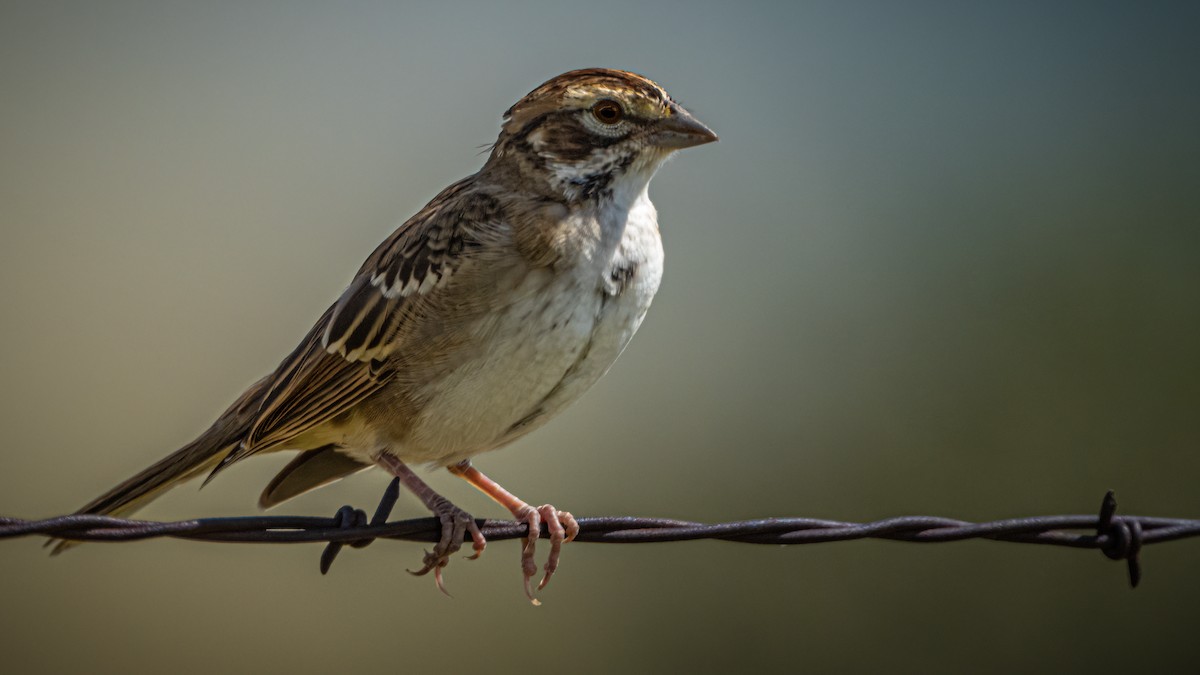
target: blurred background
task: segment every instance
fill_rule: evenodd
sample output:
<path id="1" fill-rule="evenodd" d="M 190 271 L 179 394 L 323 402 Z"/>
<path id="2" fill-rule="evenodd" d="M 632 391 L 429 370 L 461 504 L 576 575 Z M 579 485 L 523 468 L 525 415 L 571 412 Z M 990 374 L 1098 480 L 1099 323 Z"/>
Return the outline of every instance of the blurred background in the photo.
<path id="1" fill-rule="evenodd" d="M 1200 7 L 1194 3 L 644 3 L 353 3 L 13 2 L 0 3 L 0 429 L 0 513 L 31 518 L 64 514 L 190 439 L 292 348 L 382 238 L 447 184 L 478 169 L 507 106 L 551 75 L 588 65 L 646 73 L 720 134 L 721 143 L 683 152 L 652 184 L 668 255 L 664 285 L 639 335 L 605 380 L 550 426 L 476 463 L 515 493 L 586 515 L 653 515 L 712 521 L 779 515 L 864 520 L 916 513 L 978 519 L 1095 511 L 1106 488 L 1116 489 L 1124 513 L 1200 518 L 1200 40 Z M 446 572 L 452 600 L 403 571 L 418 565 L 421 545 L 390 542 L 344 553 L 327 578 L 317 574 L 318 546 L 231 546 L 173 541 L 87 545 L 53 560 L 34 539 L 0 542 L 0 668 L 7 672 L 651 672 L 792 671 L 1065 672 L 1124 667 L 1158 673 L 1193 666 L 1200 541 L 1148 548 L 1142 587 L 1130 592 L 1123 567 L 1090 552 L 976 542 L 934 546 L 869 541 L 786 548 L 700 542 L 638 546 L 571 545 L 540 609 L 522 597 L 516 543 L 495 543 L 479 562 L 454 561 Z M 156 519 L 253 514 L 259 490 L 288 458 L 276 455 L 242 463 L 202 491 L 188 484 L 141 514 Z M 298 499 L 279 513 L 327 516 L 345 502 L 371 510 L 387 480 L 371 472 Z M 430 482 L 480 517 L 505 514 L 468 486 L 441 472 Z M 404 497 L 396 517 L 425 515 L 415 499 Z"/>

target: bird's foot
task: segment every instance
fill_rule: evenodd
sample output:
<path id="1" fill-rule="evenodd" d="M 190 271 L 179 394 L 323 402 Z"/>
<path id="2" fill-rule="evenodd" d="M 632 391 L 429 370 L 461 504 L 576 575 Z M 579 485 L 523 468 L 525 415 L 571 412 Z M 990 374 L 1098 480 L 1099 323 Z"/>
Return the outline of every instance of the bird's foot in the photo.
<path id="1" fill-rule="evenodd" d="M 518 521 L 526 523 L 528 528 L 521 556 L 521 564 L 526 595 L 534 605 L 540 605 L 532 586 L 532 579 L 538 570 L 534 558 L 536 542 L 540 535 L 541 522 L 546 522 L 551 549 L 544 567 L 545 573 L 536 590 L 542 590 L 548 583 L 558 567 L 562 544 L 573 540 L 579 532 L 579 525 L 569 512 L 561 511 L 548 504 L 536 508 L 523 501 L 483 474 L 468 461 L 464 461 L 447 468 L 451 473 L 466 480 L 509 510 Z"/>
<path id="2" fill-rule="evenodd" d="M 431 552 L 427 551 L 423 559 L 423 566 L 417 570 L 408 570 L 414 575 L 421 576 L 433 571 L 437 587 L 448 595 L 443 582 L 442 569 L 448 564 L 450 556 L 461 548 L 465 534 L 469 532 L 473 542 L 474 553 L 469 559 L 477 559 L 486 547 L 486 540 L 472 516 L 437 493 L 423 481 L 399 458 L 388 452 L 381 452 L 376 462 L 391 473 L 429 508 L 441 523 L 441 537 Z"/>
<path id="3" fill-rule="evenodd" d="M 569 512 L 561 511 L 548 504 L 536 508 L 525 504 L 513 510 L 514 516 L 528 525 L 528 531 L 522 551 L 521 560 L 526 595 L 534 605 L 539 605 L 540 601 L 536 598 L 531 582 L 537 571 L 535 559 L 536 542 L 540 535 L 541 522 L 546 522 L 551 549 L 544 567 L 544 575 L 536 587 L 539 591 L 547 585 L 558 567 L 562 544 L 573 540 L 579 532 L 579 527 L 574 517 Z"/>
<path id="4" fill-rule="evenodd" d="M 477 559 L 485 549 L 487 542 L 474 519 L 470 514 L 440 496 L 429 505 L 431 510 L 441 523 L 441 537 L 431 551 L 426 551 L 423 560 L 423 566 L 417 570 L 408 570 L 412 575 L 421 576 L 433 571 L 436 585 L 442 592 L 447 594 L 442 575 L 442 569 L 448 564 L 450 556 L 460 549 L 466 533 L 470 533 L 473 543 L 474 553 L 467 559 Z"/>

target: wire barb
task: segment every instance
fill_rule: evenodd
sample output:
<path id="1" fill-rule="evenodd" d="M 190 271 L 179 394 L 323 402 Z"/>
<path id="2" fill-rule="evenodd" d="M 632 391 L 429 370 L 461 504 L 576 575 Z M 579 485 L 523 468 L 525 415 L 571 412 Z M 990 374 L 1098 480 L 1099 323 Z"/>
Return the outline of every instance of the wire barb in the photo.
<path id="1" fill-rule="evenodd" d="M 919 543 L 938 543 L 980 538 L 1006 542 L 1098 549 L 1112 560 L 1126 560 L 1131 587 L 1141 582 L 1140 550 L 1152 544 L 1200 536 L 1200 520 L 1142 516 L 1116 515 L 1116 499 L 1108 492 L 1097 515 L 1066 515 L 1031 517 L 976 523 L 933 516 L 905 516 L 864 523 L 807 518 L 774 518 L 714 524 L 656 518 L 632 517 L 577 518 L 580 530 L 575 541 L 606 543 L 642 543 L 707 539 L 756 544 L 793 545 L 872 538 Z M 225 518 L 209 518 L 167 522 L 142 521 L 83 514 L 35 520 L 0 517 L 0 539 L 39 535 L 81 541 L 128 541 L 159 537 L 171 537 L 207 541 L 287 543 L 327 542 L 320 561 L 321 573 L 326 573 L 344 545 L 361 548 L 380 538 L 434 543 L 441 535 L 441 523 L 434 517 L 387 522 L 399 494 L 398 481 L 392 481 L 369 522 L 364 511 L 346 505 L 332 518 L 289 516 L 260 516 Z M 483 535 L 490 541 L 525 538 L 526 523 L 506 520 L 477 520 Z"/>
<path id="2" fill-rule="evenodd" d="M 1115 517 L 1117 506 L 1114 491 L 1109 490 L 1102 501 L 1099 513 L 1096 534 L 1097 539 L 1101 541 L 1100 546 L 1105 556 L 1112 560 L 1126 560 L 1131 588 L 1137 588 L 1141 578 L 1139 555 L 1143 542 L 1141 523 L 1136 519 L 1119 518 Z"/>
<path id="3" fill-rule="evenodd" d="M 386 489 L 369 524 L 375 526 L 384 525 L 399 497 L 400 491 L 399 479 L 394 477 Z M 330 541 L 324 549 L 320 558 L 320 571 L 322 575 L 327 574 L 333 562 L 344 546 L 348 544 L 354 548 L 364 548 L 375 541 L 374 536 L 348 542 Z M 345 505 L 336 512 L 334 519 L 336 527 L 343 529 L 363 528 L 367 525 L 366 515 L 364 511 Z"/>

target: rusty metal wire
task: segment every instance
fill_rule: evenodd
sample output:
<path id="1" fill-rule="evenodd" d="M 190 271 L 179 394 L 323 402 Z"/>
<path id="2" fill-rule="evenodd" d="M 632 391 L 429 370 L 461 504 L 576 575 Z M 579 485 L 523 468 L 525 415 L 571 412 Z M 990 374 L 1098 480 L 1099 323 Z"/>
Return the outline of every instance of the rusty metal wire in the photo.
<path id="1" fill-rule="evenodd" d="M 873 538 L 918 543 L 938 543 L 980 538 L 1008 542 L 1097 549 L 1113 560 L 1127 560 L 1130 583 L 1135 588 L 1140 580 L 1139 551 L 1146 545 L 1200 536 L 1200 520 L 1172 518 L 1116 515 L 1116 501 L 1111 490 L 1105 497 L 1098 515 L 1041 516 L 976 523 L 941 517 L 905 516 L 864 523 L 807 518 L 771 518 L 715 524 L 656 518 L 632 517 L 579 517 L 580 532 L 575 541 L 606 543 L 643 543 L 707 539 L 756 544 L 791 545 Z M 319 564 L 324 574 L 344 545 L 361 548 L 380 538 L 430 542 L 440 538 L 440 525 L 435 517 L 386 522 L 399 494 L 398 480 L 392 482 L 370 521 L 363 510 L 344 505 L 332 518 L 285 516 L 207 518 L 168 522 L 140 521 L 93 515 L 71 515 L 33 521 L 0 516 L 0 539 L 36 535 L 82 541 L 126 541 L 160 537 L 240 543 L 285 543 L 328 542 Z M 480 519 L 476 521 L 486 538 L 492 541 L 521 538 L 526 534 L 526 525 L 515 521 Z"/>

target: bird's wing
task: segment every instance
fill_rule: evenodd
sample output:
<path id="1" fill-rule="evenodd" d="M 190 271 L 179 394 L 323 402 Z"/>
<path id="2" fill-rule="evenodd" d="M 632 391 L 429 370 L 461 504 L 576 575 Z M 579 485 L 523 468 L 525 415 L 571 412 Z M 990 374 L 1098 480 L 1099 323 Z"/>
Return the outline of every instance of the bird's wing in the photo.
<path id="1" fill-rule="evenodd" d="M 338 452 L 336 446 L 328 445 L 297 454 L 270 482 L 260 496 L 259 507 L 267 509 L 310 491 L 372 466 Z"/>
<path id="2" fill-rule="evenodd" d="M 228 465 L 250 455 L 279 445 L 351 408 L 387 384 L 394 374 L 392 355 L 404 344 L 399 335 L 421 335 L 421 324 L 439 320 L 429 309 L 455 272 L 472 254 L 469 232 L 478 226 L 479 209 L 461 209 L 463 193 L 470 183 L 469 177 L 447 188 L 380 245 L 367 261 L 337 302 L 326 311 L 298 347 L 279 365 L 263 395 L 257 417 L 242 442 L 219 463 L 209 478 Z"/>

